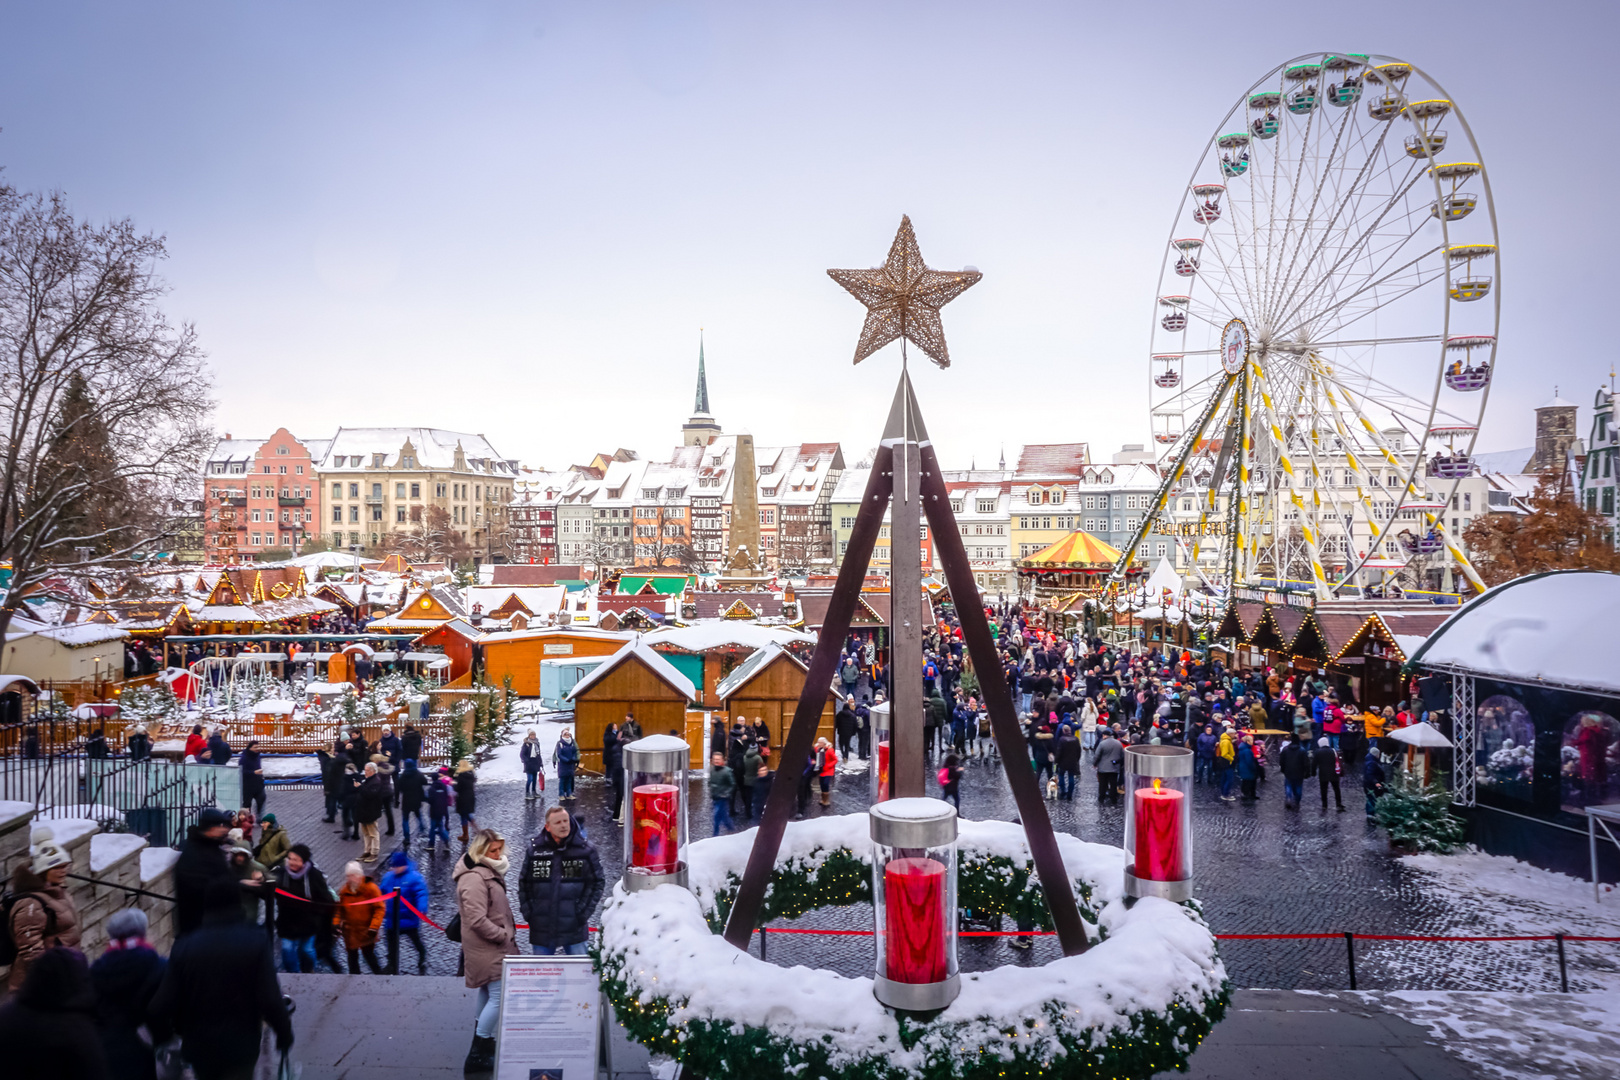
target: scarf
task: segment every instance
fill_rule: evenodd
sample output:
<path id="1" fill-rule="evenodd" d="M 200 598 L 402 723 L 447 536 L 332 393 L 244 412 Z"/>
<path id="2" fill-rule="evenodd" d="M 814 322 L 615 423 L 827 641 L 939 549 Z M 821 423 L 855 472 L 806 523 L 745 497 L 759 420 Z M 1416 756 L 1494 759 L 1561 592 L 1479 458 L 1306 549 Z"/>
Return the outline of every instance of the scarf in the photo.
<path id="1" fill-rule="evenodd" d="M 108 941 L 107 951 L 116 951 L 140 949 L 155 950 L 142 935 L 135 935 L 123 938 L 113 938 Z"/>
<path id="2" fill-rule="evenodd" d="M 498 860 L 491 860 L 486 857 L 478 860 L 484 865 L 492 869 L 500 878 L 504 879 L 509 869 L 510 863 L 510 857 L 504 856 Z"/>

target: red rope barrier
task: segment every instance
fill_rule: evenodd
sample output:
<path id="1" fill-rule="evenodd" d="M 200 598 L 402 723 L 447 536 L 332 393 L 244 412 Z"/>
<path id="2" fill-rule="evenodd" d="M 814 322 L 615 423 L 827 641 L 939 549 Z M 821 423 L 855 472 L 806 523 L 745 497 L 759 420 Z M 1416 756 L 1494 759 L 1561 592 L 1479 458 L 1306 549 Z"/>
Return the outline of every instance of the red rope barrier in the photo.
<path id="1" fill-rule="evenodd" d="M 1477 936 L 1465 935 L 1411 935 L 1354 933 L 1354 939 L 1370 941 L 1444 942 L 1507 942 L 1552 941 L 1559 939 L 1558 934 Z M 303 902 L 358 905 L 380 903 L 398 896 L 401 902 L 422 920 L 437 929 L 445 929 L 395 891 L 371 899 L 354 901 L 316 901 L 275 888 L 275 894 Z M 1342 932 L 1320 933 L 1224 934 L 1213 935 L 1219 940 L 1340 940 L 1346 935 Z M 832 936 L 873 936 L 873 930 L 797 927 L 762 927 L 767 933 Z M 1025 937 L 1054 935 L 1056 930 L 960 931 L 959 937 Z M 1563 935 L 1562 940 L 1569 942 L 1590 942 L 1611 943 L 1620 942 L 1620 936 L 1583 936 Z M 529 924 L 515 924 L 515 929 L 529 929 Z M 592 933 L 600 927 L 587 927 Z"/>

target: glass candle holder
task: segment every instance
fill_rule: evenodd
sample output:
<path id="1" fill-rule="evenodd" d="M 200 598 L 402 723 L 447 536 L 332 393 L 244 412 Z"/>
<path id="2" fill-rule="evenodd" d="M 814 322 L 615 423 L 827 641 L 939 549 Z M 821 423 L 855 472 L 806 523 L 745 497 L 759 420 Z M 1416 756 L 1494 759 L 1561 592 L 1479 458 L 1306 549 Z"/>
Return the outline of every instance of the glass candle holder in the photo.
<path id="1" fill-rule="evenodd" d="M 1125 892 L 1132 897 L 1154 896 L 1178 902 L 1192 899 L 1191 818 L 1194 753 L 1184 747 L 1135 745 L 1125 748 L 1125 787 L 1127 795 L 1124 844 L 1127 855 Z"/>
<path id="2" fill-rule="evenodd" d="M 945 1008 L 960 992 L 957 956 L 957 814 L 948 802 L 931 798 L 890 799 L 869 809 L 870 833 L 873 843 L 873 882 L 875 925 L 875 965 L 874 994 L 883 1005 L 900 1010 L 924 1012 Z"/>
<path id="3" fill-rule="evenodd" d="M 688 776 L 689 746 L 684 740 L 668 735 L 651 735 L 629 744 L 622 751 L 629 819 L 623 831 L 625 872 L 623 880 L 627 890 L 634 891 L 668 883 L 687 885 L 686 849 L 688 842 Z"/>
<path id="4" fill-rule="evenodd" d="M 890 760 L 892 725 L 892 715 L 890 702 L 874 703 L 869 709 L 869 721 L 873 755 L 869 770 L 872 805 L 890 799 Z"/>

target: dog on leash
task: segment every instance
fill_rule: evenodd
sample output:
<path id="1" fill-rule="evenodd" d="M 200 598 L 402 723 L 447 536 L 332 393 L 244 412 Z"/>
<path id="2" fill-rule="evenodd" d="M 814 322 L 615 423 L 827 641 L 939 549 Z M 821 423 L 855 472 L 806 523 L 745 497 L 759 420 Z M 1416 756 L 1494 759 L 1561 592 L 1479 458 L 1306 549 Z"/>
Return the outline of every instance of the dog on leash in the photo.
<path id="1" fill-rule="evenodd" d="M 1047 781 L 1046 788 L 1046 798 L 1053 801 L 1057 798 L 1059 787 L 1057 779 L 1054 776 Z"/>

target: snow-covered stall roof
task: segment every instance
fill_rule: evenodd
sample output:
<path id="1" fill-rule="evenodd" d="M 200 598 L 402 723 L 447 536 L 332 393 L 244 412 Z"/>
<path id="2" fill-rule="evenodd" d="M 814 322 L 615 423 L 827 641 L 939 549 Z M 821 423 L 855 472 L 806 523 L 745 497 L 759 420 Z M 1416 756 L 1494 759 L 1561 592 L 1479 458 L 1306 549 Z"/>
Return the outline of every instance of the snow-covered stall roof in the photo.
<path id="1" fill-rule="evenodd" d="M 696 689 L 690 680 L 665 659 L 653 650 L 642 635 L 627 643 L 603 663 L 581 679 L 567 696 L 567 700 L 574 700 L 584 691 L 626 662 L 633 658 L 642 661 L 653 673 L 679 693 L 683 693 L 689 702 L 698 698 Z"/>
<path id="2" fill-rule="evenodd" d="M 802 669 L 808 670 L 806 666 L 777 643 L 771 643 L 757 650 L 718 684 L 715 690 L 716 699 L 722 701 L 728 700 L 779 656 L 785 655 Z"/>
<path id="3" fill-rule="evenodd" d="M 1620 606 L 1620 574 L 1580 570 L 1563 570 L 1522 577 L 1493 588 L 1466 605 L 1430 635 L 1409 659 L 1420 666 L 1522 683 L 1537 683 L 1620 696 L 1620 635 L 1614 632 L 1613 619 Z"/>
<path id="4" fill-rule="evenodd" d="M 815 644 L 815 636 L 778 626 L 768 626 L 737 620 L 722 619 L 683 626 L 658 628 L 647 633 L 644 638 L 651 646 L 666 646 L 693 652 L 701 652 L 730 645 L 758 649 L 772 644 L 787 645 L 799 642 Z"/>

